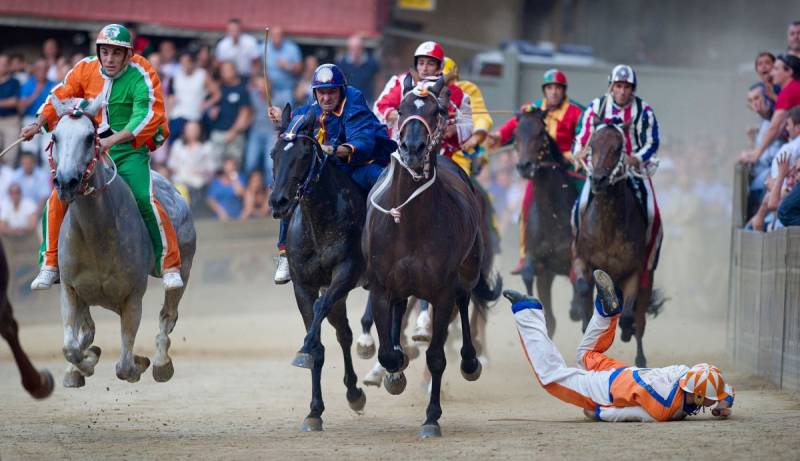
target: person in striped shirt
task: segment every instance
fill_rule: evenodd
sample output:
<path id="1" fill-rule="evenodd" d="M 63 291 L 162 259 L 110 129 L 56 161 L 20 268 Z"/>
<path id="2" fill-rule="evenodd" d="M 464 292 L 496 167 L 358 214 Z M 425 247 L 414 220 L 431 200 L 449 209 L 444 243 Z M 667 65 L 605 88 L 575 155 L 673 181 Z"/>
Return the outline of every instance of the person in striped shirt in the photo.
<path id="1" fill-rule="evenodd" d="M 583 114 L 578 127 L 573 147 L 573 152 L 577 163 L 588 160 L 590 139 L 596 127 L 602 124 L 615 124 L 621 126 L 624 131 L 625 162 L 629 169 L 642 173 L 643 179 L 628 174 L 633 186 L 638 189 L 647 213 L 646 268 L 640 281 L 642 286 L 649 286 L 651 276 L 657 265 L 663 233 L 659 211 L 651 177 L 656 170 L 658 161 L 656 156 L 659 146 L 659 129 L 653 108 L 636 95 L 637 77 L 632 67 L 627 65 L 616 65 L 609 77 L 609 89 L 606 94 L 591 101 Z M 573 229 L 576 239 L 580 229 L 580 216 L 592 197 L 590 182 L 587 180 L 573 210 Z"/>
<path id="2" fill-rule="evenodd" d="M 151 180 L 149 153 L 162 145 L 169 135 L 160 80 L 153 66 L 142 56 L 134 54 L 130 32 L 120 24 L 109 24 L 102 29 L 96 39 L 97 56 L 88 57 L 78 62 L 61 83 L 52 89 L 52 94 L 61 100 L 72 98 L 92 99 L 99 97 L 105 98 L 105 105 L 96 118 L 101 150 L 108 153 L 117 166 L 118 174 L 130 187 L 151 239 L 156 259 L 156 269 L 161 276 L 166 291 L 184 286 L 180 274 L 181 261 L 176 234 L 167 214 L 154 195 Z M 55 189 L 47 201 L 43 214 L 43 240 L 40 252 L 41 271 L 31 285 L 33 290 L 46 289 L 59 280 L 58 261 L 58 241 L 59 229 L 67 211 L 67 203 L 60 201 Z M 50 96 L 38 111 L 37 120 L 22 130 L 21 136 L 29 140 L 42 129 L 53 131 L 59 119 Z"/>

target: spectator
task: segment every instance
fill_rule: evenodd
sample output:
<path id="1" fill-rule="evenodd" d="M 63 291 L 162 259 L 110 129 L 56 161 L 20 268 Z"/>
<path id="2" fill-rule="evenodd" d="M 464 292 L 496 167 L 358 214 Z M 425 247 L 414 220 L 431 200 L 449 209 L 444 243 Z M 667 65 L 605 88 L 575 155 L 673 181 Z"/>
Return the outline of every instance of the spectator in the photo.
<path id="1" fill-rule="evenodd" d="M 753 179 L 749 187 L 748 200 L 748 205 L 749 215 L 751 215 L 763 200 L 765 189 L 765 182 L 770 173 L 772 161 L 783 143 L 777 138 L 768 147 L 765 152 L 754 165 L 753 172 Z M 770 119 L 772 115 L 772 108 L 766 97 L 763 89 L 763 85 L 759 83 L 752 86 L 747 96 L 748 107 L 759 116 L 760 124 L 754 139 L 754 146 L 758 146 L 763 138 L 764 134 L 770 125 Z"/>
<path id="2" fill-rule="evenodd" d="M 202 132 L 200 123 L 196 121 L 190 121 L 185 124 L 182 137 L 173 143 L 167 165 L 172 172 L 173 183 L 185 186 L 188 190 L 190 203 L 197 203 L 201 201 L 203 188 L 207 186 L 214 171 L 214 166 L 211 151 L 211 146 L 207 143 L 202 142 Z"/>
<path id="3" fill-rule="evenodd" d="M 8 193 L 9 188 L 13 182 L 14 176 L 14 172 L 13 168 L 9 167 L 5 160 L 6 157 L 0 158 L 0 205 L 7 199 Z"/>
<path id="4" fill-rule="evenodd" d="M 247 86 L 241 81 L 232 62 L 227 61 L 220 64 L 221 90 L 220 102 L 209 110 L 210 130 L 210 141 L 214 147 L 215 167 L 219 164 L 218 159 L 227 155 L 233 157 L 238 162 L 242 160 L 245 141 L 245 133 L 251 121 L 252 110 Z"/>
<path id="5" fill-rule="evenodd" d="M 58 60 L 60 55 L 58 43 L 55 38 L 48 38 L 43 42 L 42 49 L 42 55 L 46 61 L 48 68 L 47 79 L 53 81 L 60 81 L 59 76 Z"/>
<path id="6" fill-rule="evenodd" d="M 244 186 L 243 188 L 244 179 L 238 171 L 238 165 L 236 159 L 227 156 L 223 161 L 223 167 L 217 173 L 209 188 L 207 202 L 219 220 L 227 221 L 241 217 L 243 206 Z"/>
<path id="7" fill-rule="evenodd" d="M 796 20 L 789 24 L 787 32 L 787 54 L 800 58 L 800 20 Z"/>
<path id="8" fill-rule="evenodd" d="M 23 84 L 20 89 L 18 105 L 18 110 L 22 117 L 22 125 L 26 126 L 35 122 L 38 109 L 43 105 L 56 82 L 47 79 L 47 62 L 43 57 L 35 61 L 32 77 Z M 42 133 L 28 141 L 24 142 L 20 145 L 22 152 L 28 152 L 37 155 L 37 164 L 40 157 L 43 165 L 47 160 L 45 149 L 50 140 L 50 132 Z"/>
<path id="9" fill-rule="evenodd" d="M 211 50 L 211 46 L 205 43 L 200 45 L 197 49 L 196 62 L 196 66 L 205 70 L 209 73 L 212 71 L 213 62 Z"/>
<path id="10" fill-rule="evenodd" d="M 249 175 L 247 181 L 247 185 L 244 192 L 243 203 L 243 210 L 241 216 L 242 221 L 252 218 L 263 218 L 268 216 L 270 211 L 268 200 L 269 190 L 264 185 L 264 179 L 262 173 L 258 170 L 254 170 Z"/>
<path id="11" fill-rule="evenodd" d="M 36 227 L 40 209 L 33 200 L 23 197 L 21 189 L 18 184 L 12 183 L 8 189 L 8 197 L 4 199 L 0 208 L 0 235 L 9 236 L 15 236 L 24 235 L 33 232 Z"/>
<path id="12" fill-rule="evenodd" d="M 19 99 L 20 87 L 19 81 L 12 77 L 8 55 L 0 54 L 0 150 L 2 150 L 17 140 L 20 132 L 20 122 L 17 107 Z M 18 152 L 17 146 L 6 154 L 6 161 L 11 165 L 15 165 Z"/>
<path id="13" fill-rule="evenodd" d="M 254 37 L 241 31 L 241 21 L 237 18 L 233 18 L 228 21 L 226 34 L 224 38 L 220 40 L 215 49 L 215 57 L 219 62 L 228 61 L 233 63 L 238 74 L 243 78 L 248 78 L 251 74 L 251 70 L 252 62 L 258 59 L 259 55 L 258 43 Z"/>
<path id="14" fill-rule="evenodd" d="M 138 24 L 133 22 L 128 22 L 123 25 L 130 31 L 131 41 L 133 44 L 133 50 L 135 54 L 146 56 L 155 51 L 155 48 L 149 39 L 139 34 L 138 28 Z"/>
<path id="15" fill-rule="evenodd" d="M 364 51 L 362 35 L 354 34 L 348 39 L 347 48 L 347 52 L 344 57 L 336 63 L 346 76 L 349 85 L 353 86 L 361 90 L 370 106 L 373 104 L 375 93 L 375 80 L 379 70 L 379 66 L 376 60 L 369 54 Z"/>
<path id="16" fill-rule="evenodd" d="M 244 175 L 250 175 L 254 171 L 263 171 L 261 177 L 264 182 L 262 186 L 272 186 L 272 159 L 269 154 L 274 143 L 274 127 L 268 116 L 268 108 L 266 100 L 266 94 L 265 79 L 259 75 L 258 77 L 252 77 L 249 88 L 251 105 L 253 110 L 253 122 L 249 130 L 244 166 Z"/>
<path id="17" fill-rule="evenodd" d="M 23 197 L 33 200 L 40 208 L 51 193 L 51 182 L 49 173 L 42 167 L 37 167 L 37 159 L 35 155 L 30 153 L 23 153 L 20 157 L 20 166 L 14 171 L 14 175 L 12 181 L 20 187 Z"/>
<path id="18" fill-rule="evenodd" d="M 786 224 L 788 223 L 797 222 L 796 208 L 797 204 L 789 202 L 784 209 L 784 215 L 782 220 L 778 210 L 780 205 L 782 205 L 791 194 L 795 188 L 798 173 L 797 166 L 797 162 L 792 162 L 791 156 L 786 153 L 781 153 L 776 160 L 778 171 L 773 187 L 768 198 L 767 211 L 775 213 L 775 218 L 772 225 L 768 230 L 772 230 L 794 224 Z"/>
<path id="19" fill-rule="evenodd" d="M 158 53 L 160 57 L 160 71 L 163 76 L 162 81 L 162 85 L 166 84 L 165 80 L 170 80 L 181 67 L 177 61 L 176 48 L 174 43 L 170 40 L 164 40 L 159 45 Z"/>
<path id="20" fill-rule="evenodd" d="M 9 65 L 11 70 L 12 75 L 19 81 L 20 85 L 23 85 L 28 79 L 30 75 L 27 71 L 26 67 L 26 63 L 23 56 L 20 54 L 14 54 L 10 56 L 10 61 Z"/>
<path id="21" fill-rule="evenodd" d="M 800 106 L 796 106 L 789 111 L 786 123 L 786 130 L 789 136 L 790 141 L 782 145 L 771 164 L 771 176 L 774 180 L 778 175 L 778 157 L 783 156 L 787 157 L 789 166 L 794 165 L 797 159 L 800 158 Z"/>
<path id="22" fill-rule="evenodd" d="M 796 187 L 798 179 L 800 181 L 800 160 L 794 164 L 793 185 L 794 186 L 788 194 L 784 197 L 779 206 L 777 212 L 778 221 L 785 227 L 792 226 L 800 226 L 800 187 Z"/>
<path id="23" fill-rule="evenodd" d="M 800 104 L 800 58 L 790 55 L 782 54 L 777 57 L 772 72 L 773 82 L 781 86 L 775 105 L 775 110 L 770 121 L 770 125 L 765 132 L 760 144 L 753 150 L 743 152 L 741 158 L 743 162 L 752 164 L 758 161 L 773 141 L 780 135 L 790 109 Z"/>
<path id="24" fill-rule="evenodd" d="M 775 56 L 769 52 L 762 52 L 757 55 L 755 62 L 755 70 L 760 80 L 757 85 L 764 91 L 764 94 L 768 100 L 771 109 L 775 102 L 777 97 L 777 94 L 780 90 L 780 86 L 773 83 L 772 78 L 771 71 L 774 66 Z"/>
<path id="25" fill-rule="evenodd" d="M 311 54 L 305 57 L 303 61 L 303 71 L 294 91 L 294 99 L 298 104 L 302 104 L 307 101 L 312 97 L 312 92 L 311 85 L 314 72 L 319 65 L 319 60 L 316 55 Z"/>
<path id="26" fill-rule="evenodd" d="M 298 46 L 295 42 L 284 38 L 282 27 L 275 27 L 271 30 L 270 41 L 266 44 L 268 55 L 268 72 L 271 85 L 273 105 L 282 108 L 288 103 L 293 103 L 293 92 L 302 71 L 302 55 Z"/>
<path id="27" fill-rule="evenodd" d="M 211 107 L 217 104 L 220 98 L 219 88 L 204 69 L 197 67 L 194 56 L 188 52 L 183 52 L 179 57 L 180 67 L 170 81 L 169 95 L 167 101 L 167 112 L 170 118 L 169 123 L 170 136 L 174 139 L 180 138 L 185 124 L 189 121 L 199 121 L 204 113 Z"/>

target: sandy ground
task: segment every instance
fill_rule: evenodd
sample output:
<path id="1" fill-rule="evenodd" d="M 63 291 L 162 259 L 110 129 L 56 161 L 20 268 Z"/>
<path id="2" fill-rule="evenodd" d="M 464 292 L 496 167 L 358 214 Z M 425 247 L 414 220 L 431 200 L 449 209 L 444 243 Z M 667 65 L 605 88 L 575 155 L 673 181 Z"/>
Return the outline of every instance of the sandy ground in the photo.
<path id="1" fill-rule="evenodd" d="M 270 255 L 271 240 L 240 241 L 234 250 L 249 276 L 221 282 L 197 269 L 181 308 L 181 317 L 172 336 L 176 375 L 168 384 L 154 383 L 149 369 L 138 384 L 119 381 L 113 374 L 119 348 L 119 324 L 115 314 L 94 308 L 98 343 L 104 354 L 84 389 L 65 389 L 60 385 L 65 363 L 60 355 L 61 335 L 57 305 L 43 312 L 15 306 L 22 328 L 22 340 L 38 366 L 50 368 L 59 383 L 53 395 L 45 401 L 33 401 L 18 385 L 18 375 L 6 347 L 0 345 L 0 393 L 3 397 L 0 427 L 0 459 L 201 459 L 352 458 L 453 459 L 457 458 L 550 459 L 618 459 L 622 450 L 636 450 L 636 456 L 655 458 L 729 458 L 796 459 L 800 441 L 800 401 L 756 379 L 728 372 L 728 381 L 737 387 L 737 401 L 733 418 L 718 422 L 707 413 L 683 422 L 656 424 L 610 424 L 585 421 L 580 410 L 552 398 L 538 386 L 521 352 L 507 301 L 499 302 L 489 316 L 490 363 L 479 381 L 469 383 L 460 378 L 456 350 L 450 352 L 445 378 L 441 439 L 421 441 L 417 435 L 428 399 L 422 389 L 422 361 L 413 362 L 407 374 L 410 384 L 403 395 L 391 396 L 382 388 L 368 388 L 365 415 L 352 413 L 343 395 L 341 351 L 328 324 L 322 338 L 328 349 L 322 385 L 326 404 L 324 433 L 298 433 L 310 399 L 310 372 L 289 366 L 304 333 L 289 286 L 276 287 L 270 282 L 271 262 L 267 256 L 253 259 L 252 254 Z M 725 346 L 724 314 L 697 314 L 675 293 L 665 312 L 649 324 L 645 345 L 651 366 L 712 361 L 729 370 Z M 579 338 L 580 326 L 567 320 L 568 284 L 558 279 L 555 292 L 558 323 L 555 341 L 570 363 Z M 161 289 L 154 283 L 148 295 L 136 353 L 152 356 Z M 360 290 L 351 296 L 350 323 L 356 331 L 366 293 Z M 633 361 L 633 343 L 615 345 L 611 353 L 624 360 Z M 356 359 L 356 370 L 362 377 L 373 362 Z M 522 288 L 519 279 L 506 277 L 508 287 Z"/>

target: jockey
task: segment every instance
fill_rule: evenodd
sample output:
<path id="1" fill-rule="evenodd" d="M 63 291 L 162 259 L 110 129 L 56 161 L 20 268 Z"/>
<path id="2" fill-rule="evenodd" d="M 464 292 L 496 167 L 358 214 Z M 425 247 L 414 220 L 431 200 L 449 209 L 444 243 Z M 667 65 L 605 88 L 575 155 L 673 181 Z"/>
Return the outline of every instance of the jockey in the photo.
<path id="1" fill-rule="evenodd" d="M 546 111 L 545 122 L 548 134 L 555 140 L 565 159 L 573 162 L 572 146 L 574 137 L 584 108 L 567 97 L 568 82 L 566 75 L 560 69 L 549 69 L 544 73 L 541 86 L 543 97 L 533 102 L 522 106 L 521 111 L 527 111 L 534 107 Z M 533 181 L 528 180 L 522 204 L 522 213 L 520 219 L 520 259 L 517 266 L 510 272 L 515 275 L 521 272 L 525 264 L 525 238 L 528 210 L 534 198 L 534 190 Z M 518 122 L 518 118 L 512 117 L 500 129 L 490 135 L 490 139 L 493 144 L 505 144 L 512 142 Z M 582 176 L 573 171 L 571 174 L 582 180 Z"/>
<path id="2" fill-rule="evenodd" d="M 629 366 L 604 354 L 613 343 L 619 315 L 622 308 L 609 275 L 599 270 L 594 273 L 599 291 L 595 303 L 595 312 L 578 347 L 576 368 L 569 368 L 548 335 L 541 303 L 536 299 L 508 289 L 503 293 L 512 303 L 512 310 L 525 354 L 538 380 L 545 390 L 560 400 L 583 408 L 585 415 L 594 420 L 621 422 L 644 422 L 681 420 L 709 406 L 716 405 L 711 412 L 714 417 L 725 418 L 731 415 L 735 394 L 733 387 L 725 383 L 722 373 L 717 367 L 703 362 L 694 366 L 676 365 L 659 368 L 640 368 Z"/>
<path id="3" fill-rule="evenodd" d="M 335 64 L 322 64 L 315 70 L 312 80 L 313 99 L 306 105 L 293 110 L 292 117 L 312 112 L 315 118 L 314 135 L 325 153 L 336 156 L 335 165 L 348 174 L 365 192 L 369 192 L 388 163 L 392 152 L 398 147 L 389 137 L 386 127 L 380 124 L 370 109 L 362 93 L 357 88 L 348 85 L 342 72 Z M 281 223 L 278 247 L 280 253 L 274 279 L 276 283 L 282 284 L 290 281 L 288 262 L 285 252 L 285 239 L 289 221 L 285 218 Z M 269 116 L 275 126 L 280 126 L 282 111 L 279 107 L 270 107 Z"/>
<path id="4" fill-rule="evenodd" d="M 459 86 L 451 83 L 447 85 L 450 90 L 450 106 L 448 110 L 450 118 L 454 123 L 447 126 L 442 144 L 443 154 L 452 158 L 461 150 L 462 143 L 467 142 L 472 134 L 472 124 L 470 99 Z M 373 110 L 379 120 L 388 126 L 393 139 L 398 139 L 397 124 L 399 119 L 398 108 L 401 103 L 404 92 L 411 88 L 404 88 L 405 80 L 408 73 L 403 73 L 392 77 L 386 85 L 373 106 Z M 415 52 L 414 59 L 414 67 L 421 81 L 413 83 L 416 85 L 421 84 L 431 87 L 442 74 L 444 59 L 444 53 L 441 45 L 435 42 L 429 41 L 419 45 Z"/>
<path id="5" fill-rule="evenodd" d="M 176 234 L 167 214 L 153 193 L 150 171 L 150 152 L 159 147 L 169 135 L 160 81 L 156 71 L 147 59 L 133 52 L 130 32 L 121 24 L 109 24 L 102 29 L 96 39 L 96 57 L 89 57 L 78 62 L 61 83 L 51 93 L 60 99 L 104 97 L 107 105 L 96 117 L 101 151 L 108 153 L 117 166 L 118 173 L 131 189 L 151 240 L 156 260 L 156 274 L 162 276 L 165 289 L 170 290 L 184 286 L 180 274 L 181 262 Z M 43 240 L 39 255 L 41 266 L 40 272 L 31 285 L 32 290 L 46 289 L 59 280 L 58 261 L 58 237 L 61 224 L 67 211 L 67 204 L 59 200 L 57 193 L 54 189 L 44 208 L 42 224 Z M 36 122 L 22 129 L 21 136 L 29 140 L 42 129 L 52 131 L 59 120 L 49 96 L 38 112 Z"/>
<path id="6" fill-rule="evenodd" d="M 629 124 L 624 133 L 625 162 L 628 167 L 644 173 L 647 178 L 639 179 L 629 175 L 638 191 L 647 215 L 645 270 L 640 281 L 643 287 L 651 283 L 650 278 L 657 265 L 663 233 L 659 213 L 651 177 L 657 167 L 656 153 L 659 146 L 659 133 L 658 124 L 652 107 L 635 95 L 637 80 L 634 70 L 629 65 L 616 65 L 609 77 L 609 92 L 603 96 L 593 100 L 583 114 L 575 139 L 573 149 L 577 161 L 582 161 L 588 157 L 588 146 L 593 132 L 598 124 Z M 580 216 L 591 199 L 591 189 L 587 181 L 583 188 L 573 212 L 573 228 L 576 238 L 580 229 Z"/>

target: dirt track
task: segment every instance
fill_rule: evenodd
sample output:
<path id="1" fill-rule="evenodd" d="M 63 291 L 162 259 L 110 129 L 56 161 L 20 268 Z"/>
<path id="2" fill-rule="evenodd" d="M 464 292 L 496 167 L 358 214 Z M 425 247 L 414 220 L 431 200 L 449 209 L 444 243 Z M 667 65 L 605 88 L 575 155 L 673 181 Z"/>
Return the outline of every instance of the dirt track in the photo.
<path id="1" fill-rule="evenodd" d="M 340 350 L 327 324 L 324 329 L 327 358 L 323 379 L 325 433 L 302 434 L 297 431 L 310 401 L 310 373 L 289 365 L 304 333 L 289 286 L 276 287 L 269 281 L 271 262 L 267 257 L 253 258 L 254 251 L 267 256 L 273 243 L 263 240 L 256 242 L 240 241 L 235 264 L 244 264 L 251 278 L 218 284 L 197 271 L 181 308 L 181 317 L 172 336 L 176 375 L 168 384 L 155 384 L 149 370 L 137 385 L 119 381 L 114 375 L 120 328 L 116 316 L 96 308 L 93 312 L 97 323 L 97 343 L 104 351 L 95 373 L 81 390 L 60 387 L 65 362 L 60 355 L 61 337 L 57 305 L 47 312 L 25 311 L 25 305 L 16 306 L 24 343 L 39 367 L 49 367 L 59 384 L 48 401 L 35 402 L 18 386 L 18 376 L 5 346 L 0 346 L 0 393 L 3 397 L 3 419 L 0 423 L 0 459 L 92 459 L 261 458 L 376 458 L 425 459 L 429 458 L 594 459 L 618 458 L 623 449 L 643 450 L 645 458 L 727 458 L 796 459 L 800 441 L 800 402 L 752 378 L 726 373 L 738 393 L 733 419 L 716 422 L 708 413 L 684 422 L 660 424 L 604 424 L 585 421 L 580 410 L 553 399 L 538 386 L 520 350 L 507 302 L 500 302 L 491 313 L 489 331 L 491 362 L 478 382 L 466 383 L 459 374 L 457 354 L 451 352 L 445 378 L 441 440 L 420 441 L 417 434 L 427 400 L 421 388 L 421 361 L 413 362 L 407 374 L 410 383 L 403 396 L 390 396 L 384 389 L 368 388 L 366 413 L 359 417 L 348 408 L 344 395 Z M 724 321 L 699 316 L 675 293 L 664 314 L 649 323 L 645 346 L 651 366 L 712 360 L 727 370 Z M 555 298 L 559 323 L 555 340 L 569 362 L 579 339 L 579 326 L 567 320 L 567 282 L 557 281 Z M 152 356 L 161 288 L 153 284 L 137 342 L 137 352 Z M 351 296 L 350 321 L 355 331 L 365 296 L 362 290 Z M 625 360 L 633 360 L 633 344 L 616 344 L 611 353 Z M 361 377 L 373 363 L 356 359 L 356 370 Z M 507 277 L 507 286 L 521 288 L 521 281 Z"/>

